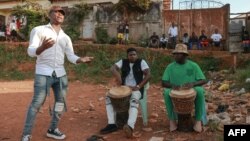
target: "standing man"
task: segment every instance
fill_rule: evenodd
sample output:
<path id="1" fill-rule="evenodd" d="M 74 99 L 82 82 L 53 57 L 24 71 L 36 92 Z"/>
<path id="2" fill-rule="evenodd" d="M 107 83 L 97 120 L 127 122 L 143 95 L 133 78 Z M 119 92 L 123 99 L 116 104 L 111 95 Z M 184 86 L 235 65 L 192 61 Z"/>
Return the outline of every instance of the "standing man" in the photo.
<path id="1" fill-rule="evenodd" d="M 149 67 L 145 60 L 141 59 L 138 58 L 136 49 L 134 48 L 130 48 L 128 49 L 127 50 L 127 59 L 123 59 L 114 64 L 111 68 L 111 70 L 117 82 L 117 85 L 124 85 L 129 86 L 132 90 L 132 94 L 130 100 L 129 117 L 126 125 L 124 125 L 123 129 L 127 137 L 131 139 L 133 131 L 135 125 L 138 113 L 139 100 L 143 97 L 143 93 L 145 84 L 149 81 L 150 77 L 150 72 Z M 109 97 L 106 97 L 106 108 L 108 119 L 108 125 L 100 131 L 101 134 L 105 134 L 113 132 L 118 130 L 115 120 L 116 115 L 116 111 L 114 111 L 113 105 L 112 105 Z M 121 69 L 121 74 L 120 72 Z"/>
<path id="2" fill-rule="evenodd" d="M 124 25 L 121 21 L 117 28 L 117 34 L 118 44 L 123 44 L 124 32 Z"/>
<path id="3" fill-rule="evenodd" d="M 31 141 L 31 133 L 36 116 L 36 115 L 40 108 L 43 104 L 45 100 L 47 95 L 49 95 L 50 87 L 52 87 L 54 94 L 55 100 L 55 104 L 53 109 L 51 112 L 52 118 L 50 126 L 47 132 L 47 137 L 60 140 L 65 138 L 66 136 L 57 128 L 59 120 L 63 112 L 66 111 L 66 96 L 68 85 L 68 81 L 66 73 L 64 66 L 64 58 L 66 53 L 67 58 L 70 62 L 75 64 L 80 63 L 87 63 L 91 61 L 94 57 L 79 57 L 75 55 L 70 37 L 64 33 L 61 27 L 62 22 L 63 24 L 65 14 L 64 10 L 59 6 L 53 6 L 49 12 L 49 16 L 50 22 L 49 24 L 36 27 L 31 31 L 29 44 L 28 51 L 29 56 L 33 57 L 37 57 L 35 73 L 34 88 L 34 95 L 31 103 L 28 110 L 25 124 L 23 132 L 22 141 Z"/>
<path id="4" fill-rule="evenodd" d="M 170 131 L 175 131 L 177 128 L 176 122 L 177 118 L 176 114 L 173 109 L 173 104 L 170 95 L 169 95 L 172 89 L 179 89 L 180 87 L 193 88 L 197 93 L 195 100 L 195 119 L 196 121 L 193 127 L 193 129 L 197 132 L 201 132 L 202 130 L 202 117 L 205 112 L 203 107 L 205 106 L 205 98 L 204 94 L 205 92 L 202 86 L 204 84 L 207 82 L 205 77 L 199 66 L 194 62 L 187 59 L 188 54 L 187 47 L 185 44 L 177 44 L 173 53 L 175 60 L 175 61 L 167 66 L 164 72 L 162 79 L 162 85 L 164 88 L 164 99 L 167 110 L 167 114 L 170 121 Z"/>
<path id="5" fill-rule="evenodd" d="M 126 21 L 124 27 L 124 35 L 125 37 L 124 38 L 126 46 L 129 42 L 129 26 L 128 21 Z"/>
<path id="6" fill-rule="evenodd" d="M 176 44 L 177 41 L 178 31 L 177 25 L 176 27 L 174 22 L 172 22 L 172 26 L 169 28 L 168 33 L 169 35 L 172 48 L 174 48 Z"/>

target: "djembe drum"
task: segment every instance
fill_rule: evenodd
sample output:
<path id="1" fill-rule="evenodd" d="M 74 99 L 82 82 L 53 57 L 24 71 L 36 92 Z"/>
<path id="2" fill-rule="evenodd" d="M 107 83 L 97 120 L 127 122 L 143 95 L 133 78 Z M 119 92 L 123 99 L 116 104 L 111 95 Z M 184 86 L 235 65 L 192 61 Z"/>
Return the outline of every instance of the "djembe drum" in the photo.
<path id="1" fill-rule="evenodd" d="M 172 90 L 171 89 L 170 95 L 173 104 L 174 110 L 178 115 L 178 130 L 181 131 L 192 131 L 193 129 L 193 123 L 191 115 L 194 107 L 194 103 L 196 96 L 196 91 L 192 88 L 190 89 Z"/>
<path id="2" fill-rule="evenodd" d="M 118 87 L 114 87 L 109 90 L 107 94 L 107 95 L 110 99 L 114 109 L 116 112 L 116 121 L 119 128 L 122 128 L 125 123 L 126 125 L 128 118 L 128 112 L 130 104 L 130 96 L 131 98 L 132 90 L 127 86 L 122 86 Z"/>

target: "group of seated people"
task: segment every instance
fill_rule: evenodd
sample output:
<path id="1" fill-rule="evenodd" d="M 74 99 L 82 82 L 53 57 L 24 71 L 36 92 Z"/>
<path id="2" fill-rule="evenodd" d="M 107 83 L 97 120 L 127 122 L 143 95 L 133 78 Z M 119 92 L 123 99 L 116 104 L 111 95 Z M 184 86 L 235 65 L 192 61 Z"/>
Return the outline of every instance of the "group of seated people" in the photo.
<path id="1" fill-rule="evenodd" d="M 153 32 L 153 35 L 150 37 L 149 42 L 149 47 L 156 48 L 160 48 L 158 47 L 162 48 L 166 48 L 167 46 L 168 39 L 164 33 L 160 39 L 159 36 L 155 33 L 157 32 Z"/>
<path id="2" fill-rule="evenodd" d="M 199 37 L 194 33 L 196 32 L 192 32 L 192 34 L 189 38 L 188 33 L 184 33 L 182 40 L 183 43 L 187 45 L 189 50 L 191 50 L 193 47 L 193 45 L 196 45 L 197 49 L 200 49 L 198 50 L 205 48 L 203 47 L 208 47 L 211 42 L 215 47 L 220 47 L 221 45 L 222 36 L 219 32 L 218 34 L 218 29 L 215 29 L 215 32 L 211 35 L 210 40 L 205 34 L 205 30 L 203 30 L 202 29 L 201 34 Z"/>
<path id="3" fill-rule="evenodd" d="M 208 47 L 211 42 L 215 47 L 220 47 L 221 45 L 222 36 L 218 31 L 218 29 L 215 29 L 215 32 L 211 35 L 210 40 L 205 34 L 205 30 L 203 30 L 202 29 L 201 34 L 199 37 L 194 33 L 196 32 L 192 32 L 192 35 L 189 37 L 188 33 L 184 33 L 183 37 L 182 38 L 182 43 L 187 45 L 189 50 L 191 50 L 195 44 L 198 50 L 205 48 L 203 47 Z M 153 35 L 150 36 L 149 41 L 149 47 L 156 48 L 167 48 L 168 40 L 168 39 L 164 33 L 160 39 L 156 32 L 153 32 Z"/>
<path id="4" fill-rule="evenodd" d="M 244 52 L 249 52 L 250 48 L 250 38 L 249 33 L 243 25 L 242 32 L 242 46 L 244 50 Z"/>

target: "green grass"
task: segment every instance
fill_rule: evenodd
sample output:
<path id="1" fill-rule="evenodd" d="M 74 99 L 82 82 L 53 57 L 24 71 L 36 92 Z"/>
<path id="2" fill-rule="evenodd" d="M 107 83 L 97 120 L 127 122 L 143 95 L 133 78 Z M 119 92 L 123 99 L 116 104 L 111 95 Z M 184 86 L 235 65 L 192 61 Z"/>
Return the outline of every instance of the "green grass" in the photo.
<path id="1" fill-rule="evenodd" d="M 80 56 L 84 56 L 86 55 L 96 57 L 90 64 L 80 64 L 76 65 L 69 63 L 66 59 L 65 63 L 66 69 L 70 77 L 68 78 L 71 80 L 89 81 L 97 83 L 106 83 L 108 79 L 112 77 L 112 75 L 110 71 L 110 67 L 116 62 L 122 58 L 126 58 L 126 47 L 116 47 L 108 45 L 75 45 L 74 48 L 76 54 Z M 0 44 L 0 65 L 1 71 L 0 76 L 2 80 L 14 80 L 29 79 L 33 77 L 34 72 L 34 68 L 31 68 L 25 71 L 19 71 L 18 68 L 24 63 L 30 63 L 35 64 L 36 58 L 32 58 L 27 55 L 27 46 L 18 45 L 15 47 L 8 47 Z M 147 48 L 138 48 L 138 53 L 139 57 L 146 60 L 150 67 L 152 76 L 151 81 L 153 83 L 160 83 L 164 71 L 167 65 L 173 61 L 172 54 L 165 53 L 160 51 L 153 51 Z M 196 61 L 200 65 L 202 70 L 206 72 L 210 70 L 219 70 L 218 66 L 221 64 L 221 60 L 215 58 L 211 56 L 196 56 L 192 55 L 194 56 L 190 56 L 190 59 Z"/>

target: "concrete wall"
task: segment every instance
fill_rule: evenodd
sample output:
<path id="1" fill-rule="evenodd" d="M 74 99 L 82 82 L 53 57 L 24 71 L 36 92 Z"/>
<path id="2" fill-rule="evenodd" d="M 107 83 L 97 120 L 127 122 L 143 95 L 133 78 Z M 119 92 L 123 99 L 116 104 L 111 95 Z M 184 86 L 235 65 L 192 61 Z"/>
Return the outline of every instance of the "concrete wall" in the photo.
<path id="1" fill-rule="evenodd" d="M 227 39 L 228 37 L 227 32 L 228 34 L 228 25 L 229 21 L 230 5 L 226 5 L 220 8 L 206 9 L 181 10 L 163 10 L 163 16 L 164 24 L 163 22 L 165 32 L 167 32 L 170 26 L 171 26 L 171 22 L 175 22 L 177 24 L 179 31 L 179 39 L 182 39 L 181 38 L 186 31 L 190 36 L 192 32 L 194 32 L 198 35 L 200 35 L 202 29 L 206 30 L 205 31 L 207 36 L 210 37 L 211 35 L 214 31 L 214 29 L 218 28 L 220 34 L 221 33 L 223 37 L 223 39 Z"/>
<path id="2" fill-rule="evenodd" d="M 136 44 L 141 37 L 145 38 L 149 38 L 152 34 L 155 31 L 158 35 L 162 35 L 160 34 L 165 32 L 163 32 L 162 17 L 162 12 L 161 14 L 162 8 L 162 3 L 160 2 L 155 2 L 151 8 L 145 14 L 133 13 L 129 16 L 129 21 L 128 19 L 130 35 L 129 36 L 130 41 Z M 123 15 L 120 13 L 115 11 L 111 11 L 112 4 L 104 4 L 99 6 L 97 9 L 96 16 L 96 26 L 101 26 L 107 29 L 109 36 L 114 37 L 118 36 L 117 35 L 117 28 L 119 24 L 119 23 L 123 21 Z"/>

